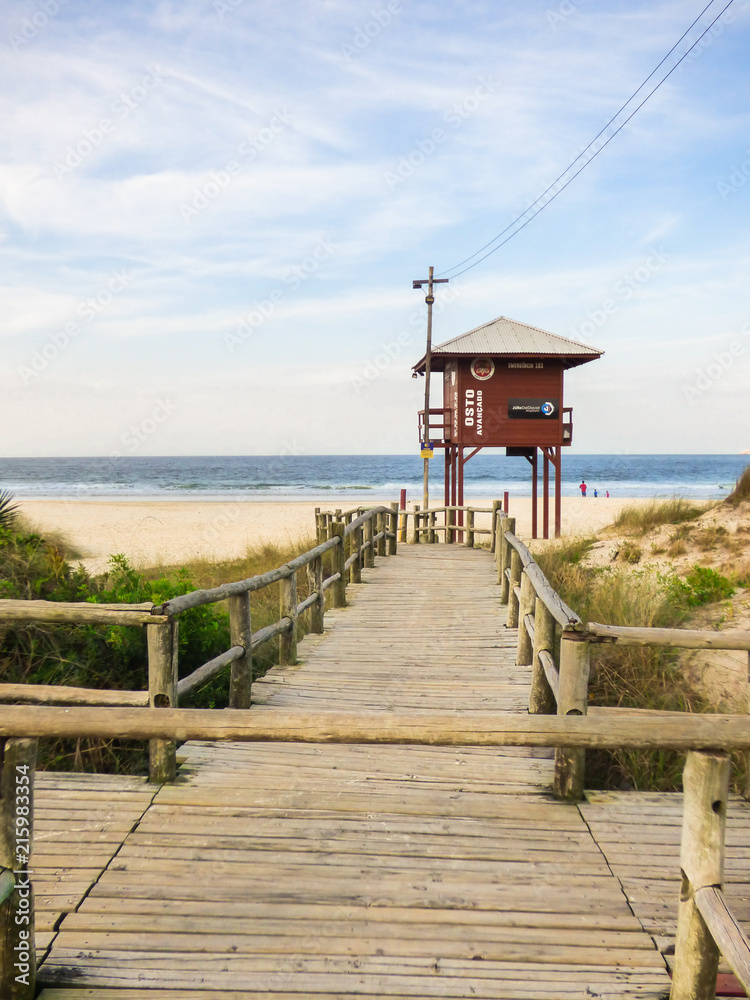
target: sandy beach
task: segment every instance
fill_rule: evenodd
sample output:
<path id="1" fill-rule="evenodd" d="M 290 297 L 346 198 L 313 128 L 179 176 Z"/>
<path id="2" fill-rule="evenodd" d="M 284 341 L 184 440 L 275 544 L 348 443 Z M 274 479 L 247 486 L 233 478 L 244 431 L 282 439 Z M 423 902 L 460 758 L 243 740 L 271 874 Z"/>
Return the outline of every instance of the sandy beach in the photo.
<path id="1" fill-rule="evenodd" d="M 52 531 L 61 533 L 81 554 L 84 565 L 93 573 L 104 572 L 110 555 L 123 552 L 135 567 L 178 563 L 197 558 L 225 559 L 240 556 L 248 548 L 268 542 L 298 541 L 303 543 L 314 536 L 314 508 L 331 509 L 331 502 L 327 499 L 321 502 L 203 501 L 159 501 L 24 500 L 22 504 L 24 517 L 41 533 Z M 562 502 L 564 535 L 571 536 L 595 532 L 610 523 L 622 507 L 647 502 L 641 499 L 621 498 L 565 497 Z M 517 518 L 517 531 L 522 538 L 529 539 L 531 532 L 531 504 L 528 498 L 511 498 L 509 513 Z M 371 505 L 372 499 L 347 499 L 345 506 L 350 509 L 360 503 Z M 476 527 L 489 527 L 489 515 L 477 515 Z M 477 500 L 476 506 L 491 506 L 491 500 Z M 555 513 L 550 504 L 551 530 Z M 539 509 L 539 529 L 541 534 L 541 503 Z"/>

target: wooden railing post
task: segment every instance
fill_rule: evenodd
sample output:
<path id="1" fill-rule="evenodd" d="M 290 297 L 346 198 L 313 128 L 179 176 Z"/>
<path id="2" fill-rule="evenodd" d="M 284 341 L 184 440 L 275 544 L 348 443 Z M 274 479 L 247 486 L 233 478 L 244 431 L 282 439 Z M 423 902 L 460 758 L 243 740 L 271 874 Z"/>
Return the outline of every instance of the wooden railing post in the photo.
<path id="1" fill-rule="evenodd" d="M 512 547 L 505 537 L 505 533 L 508 532 L 515 535 L 515 526 L 516 522 L 515 518 L 510 518 L 506 516 L 502 520 L 500 537 L 498 541 L 500 548 L 501 561 L 500 566 L 500 577 L 499 582 L 501 586 L 501 592 L 500 601 L 504 604 L 509 604 L 510 584 L 505 570 L 510 569 L 511 563 Z"/>
<path id="2" fill-rule="evenodd" d="M 149 705 L 153 708 L 177 708 L 178 648 L 178 621 L 165 622 L 146 626 L 147 637 L 149 680 Z M 154 739 L 149 742 L 149 781 L 153 783 L 162 783 L 174 781 L 176 774 L 176 744 L 174 740 Z"/>
<path id="3" fill-rule="evenodd" d="M 289 576 L 284 578 L 279 582 L 280 594 L 280 618 L 290 618 L 292 627 L 279 635 L 279 665 L 294 665 L 297 661 L 297 607 L 298 601 L 297 594 L 296 573 L 292 572 Z"/>
<path id="4" fill-rule="evenodd" d="M 347 576 L 345 566 L 346 559 L 345 544 L 345 524 L 340 520 L 333 523 L 331 536 L 340 538 L 340 544 L 332 549 L 333 561 L 333 573 L 338 573 L 340 578 L 332 584 L 333 599 L 332 606 L 340 608 L 346 606 L 346 590 Z"/>
<path id="5" fill-rule="evenodd" d="M 317 600 L 310 606 L 310 631 L 314 634 L 322 634 L 324 629 L 325 595 L 323 588 L 323 556 L 317 556 L 307 567 L 308 584 L 310 591 L 318 595 Z"/>
<path id="6" fill-rule="evenodd" d="M 29 864 L 33 835 L 33 796 L 37 749 L 37 741 L 32 739 L 10 739 L 0 742 L 0 889 L 3 895 L 14 885 L 7 899 L 0 903 L 0 996 L 5 1000 L 31 1000 L 35 995 L 36 965 L 34 899 Z"/>
<path id="7" fill-rule="evenodd" d="M 502 502 L 498 500 L 492 502 L 491 528 L 490 543 L 490 551 L 495 554 L 496 552 L 497 527 L 498 529 L 497 518 L 498 512 L 502 510 Z"/>
<path id="8" fill-rule="evenodd" d="M 563 632 L 560 653 L 560 674 L 557 707 L 557 714 L 562 716 L 587 714 L 590 655 L 589 642 L 587 637 L 575 632 Z M 556 797 L 570 801 L 582 800 L 585 771 L 585 750 L 581 748 L 557 747 L 555 754 L 555 768 L 553 790 Z"/>
<path id="9" fill-rule="evenodd" d="M 374 515 L 370 515 L 364 523 L 364 543 L 369 543 L 364 552 L 364 568 L 370 568 L 374 567 L 375 562 L 374 541 L 373 543 L 374 529 Z"/>
<path id="10" fill-rule="evenodd" d="M 400 512 L 400 543 L 407 543 L 408 533 L 408 511 L 405 509 Z"/>
<path id="11" fill-rule="evenodd" d="M 363 536 L 362 525 L 354 528 L 350 535 L 351 543 L 351 554 L 355 557 L 350 567 L 349 574 L 349 582 L 353 584 L 357 584 L 361 583 L 361 572 L 363 560 L 362 550 Z"/>
<path id="12" fill-rule="evenodd" d="M 504 529 L 504 519 L 498 511 L 493 517 L 493 530 L 494 553 L 496 568 L 496 581 L 498 585 L 502 587 L 503 583 L 503 577 L 502 560 L 504 548 L 500 543 Z"/>
<path id="13" fill-rule="evenodd" d="M 386 519 L 383 511 L 378 511 L 376 518 L 376 533 L 382 535 L 377 541 L 376 554 L 381 557 L 385 557 L 387 553 L 386 546 L 385 530 L 386 528 Z"/>
<path id="14" fill-rule="evenodd" d="M 518 612 L 518 635 L 516 665 L 530 665 L 533 661 L 533 646 L 531 637 L 526 628 L 525 619 L 527 615 L 534 615 L 536 596 L 533 584 L 527 573 L 522 571 L 521 582 L 521 595 Z"/>
<path id="15" fill-rule="evenodd" d="M 455 535 L 456 513 L 455 509 L 446 510 L 446 542 L 451 544 L 455 542 Z"/>
<path id="16" fill-rule="evenodd" d="M 397 555 L 398 527 L 398 504 L 394 502 L 390 504 L 392 513 L 389 517 L 390 527 L 393 536 L 388 539 L 388 555 Z"/>
<path id="17" fill-rule="evenodd" d="M 252 635 L 250 595 L 247 591 L 241 594 L 230 596 L 228 601 L 230 625 L 230 646 L 242 645 L 246 653 L 239 659 L 234 661 L 231 666 L 229 708 L 249 709 L 251 705 L 251 691 L 253 676 Z"/>
<path id="18" fill-rule="evenodd" d="M 534 629 L 534 638 L 532 660 L 532 677 L 529 701 L 529 714 L 556 714 L 556 699 L 547 679 L 546 673 L 540 659 L 540 653 L 546 651 L 554 656 L 555 634 L 555 620 L 542 600 L 537 597 L 535 602 Z"/>
<path id="19" fill-rule="evenodd" d="M 321 536 L 322 533 L 321 528 L 321 519 L 320 508 L 316 507 L 314 512 L 315 514 L 315 530 L 316 544 L 320 544 L 324 540 Z"/>
<path id="20" fill-rule="evenodd" d="M 683 820 L 681 850 L 682 883 L 679 906 L 673 975 L 670 1000 L 714 1000 L 720 951 L 695 903 L 695 892 L 706 887 L 723 887 L 724 844 L 730 765 L 729 755 L 717 752 L 689 751 L 683 774 Z"/>
<path id="21" fill-rule="evenodd" d="M 474 523 L 475 511 L 472 509 L 468 509 L 466 513 L 466 534 L 465 547 L 472 548 L 474 547 Z"/>
<path id="22" fill-rule="evenodd" d="M 438 539 L 435 528 L 436 522 L 436 511 L 430 511 L 428 518 L 428 525 L 427 542 L 430 544 L 435 544 Z"/>
<path id="23" fill-rule="evenodd" d="M 520 585 L 522 574 L 522 563 L 520 555 L 515 548 L 511 547 L 510 560 L 510 578 L 508 596 L 507 628 L 517 628 L 519 623 L 519 601 L 516 592 L 516 588 Z"/>

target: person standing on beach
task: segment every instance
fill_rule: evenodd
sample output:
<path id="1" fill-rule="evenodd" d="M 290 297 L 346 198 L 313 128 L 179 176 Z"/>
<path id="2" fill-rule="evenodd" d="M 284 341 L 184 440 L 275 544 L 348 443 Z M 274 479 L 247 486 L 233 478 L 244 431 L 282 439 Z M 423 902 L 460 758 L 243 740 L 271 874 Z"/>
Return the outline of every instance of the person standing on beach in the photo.
<path id="1" fill-rule="evenodd" d="M 585 481 L 582 480 L 582 481 L 579 487 L 582 497 L 585 498 L 587 494 L 587 487 Z"/>

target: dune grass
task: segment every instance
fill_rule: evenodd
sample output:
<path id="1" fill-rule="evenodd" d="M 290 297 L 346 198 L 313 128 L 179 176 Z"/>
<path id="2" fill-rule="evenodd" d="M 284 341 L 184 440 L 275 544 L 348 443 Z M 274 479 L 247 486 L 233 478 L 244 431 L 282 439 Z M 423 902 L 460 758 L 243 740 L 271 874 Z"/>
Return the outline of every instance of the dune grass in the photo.
<path id="1" fill-rule="evenodd" d="M 652 500 L 642 505 L 622 508 L 613 521 L 613 527 L 621 532 L 632 534 L 643 535 L 654 528 L 669 524 L 676 525 L 695 520 L 707 511 L 718 505 L 720 501 L 698 502 L 675 497 L 667 500 Z"/>
<path id="2" fill-rule="evenodd" d="M 535 557 L 552 585 L 583 620 L 615 625 L 651 627 L 673 627 L 683 625 L 689 614 L 689 603 L 684 588 L 675 587 L 673 579 L 652 571 L 627 569 L 623 567 L 592 568 L 581 565 L 579 553 L 592 539 L 576 539 L 547 549 Z M 690 691 L 677 667 L 675 651 L 654 647 L 624 647 L 593 643 L 591 649 L 591 674 L 589 696 L 592 705 L 672 711 L 702 712 L 711 710 L 706 700 Z M 662 791 L 680 789 L 684 755 L 669 751 L 614 750 L 590 752 L 587 756 L 587 786 Z"/>
<path id="3" fill-rule="evenodd" d="M 750 499 L 750 466 L 749 464 L 738 480 L 734 489 L 725 499 L 723 502 L 732 507 L 736 507 L 741 503 Z"/>

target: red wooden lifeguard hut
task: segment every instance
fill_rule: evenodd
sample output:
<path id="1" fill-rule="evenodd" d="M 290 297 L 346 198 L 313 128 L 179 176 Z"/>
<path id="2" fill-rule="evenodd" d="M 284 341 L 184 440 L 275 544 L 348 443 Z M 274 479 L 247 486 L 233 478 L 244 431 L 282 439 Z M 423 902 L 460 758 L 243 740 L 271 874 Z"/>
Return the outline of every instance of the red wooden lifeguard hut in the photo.
<path id="1" fill-rule="evenodd" d="M 445 449 L 445 505 L 463 506 L 464 464 L 485 447 L 504 447 L 508 456 L 526 457 L 531 466 L 532 488 L 532 537 L 537 538 L 538 474 L 539 451 L 543 458 L 543 538 L 549 538 L 549 492 L 550 464 L 554 468 L 555 536 L 561 533 L 561 448 L 573 444 L 572 407 L 564 407 L 564 371 L 600 358 L 602 351 L 515 320 L 500 317 L 431 349 L 431 370 L 443 372 L 443 406 L 429 409 L 427 422 L 424 409 L 419 412 L 420 442 L 430 441 L 431 447 Z M 425 375 L 426 360 L 424 356 L 414 368 L 415 373 Z"/>

